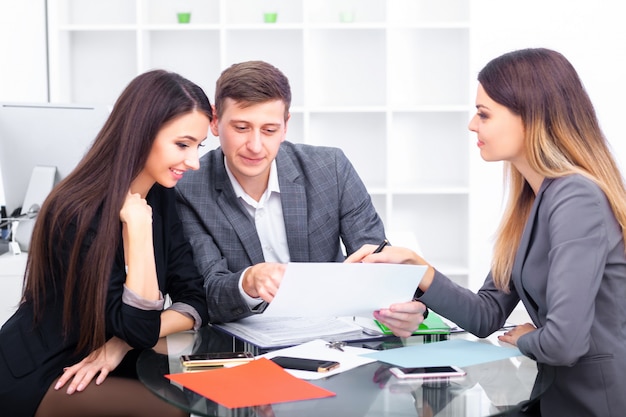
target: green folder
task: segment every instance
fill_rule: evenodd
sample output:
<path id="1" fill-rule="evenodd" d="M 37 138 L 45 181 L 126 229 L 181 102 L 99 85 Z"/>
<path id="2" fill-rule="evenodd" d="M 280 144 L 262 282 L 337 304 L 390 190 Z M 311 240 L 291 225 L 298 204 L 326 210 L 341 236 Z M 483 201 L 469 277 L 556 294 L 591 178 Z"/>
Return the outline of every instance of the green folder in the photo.
<path id="1" fill-rule="evenodd" d="M 428 315 L 426 319 L 422 322 L 417 330 L 412 334 L 417 335 L 442 334 L 450 334 L 451 330 L 449 326 L 442 320 L 440 316 L 435 313 L 431 310 Z M 380 329 L 384 334 L 392 334 L 388 327 L 381 323 L 376 320 L 374 320 Z"/>

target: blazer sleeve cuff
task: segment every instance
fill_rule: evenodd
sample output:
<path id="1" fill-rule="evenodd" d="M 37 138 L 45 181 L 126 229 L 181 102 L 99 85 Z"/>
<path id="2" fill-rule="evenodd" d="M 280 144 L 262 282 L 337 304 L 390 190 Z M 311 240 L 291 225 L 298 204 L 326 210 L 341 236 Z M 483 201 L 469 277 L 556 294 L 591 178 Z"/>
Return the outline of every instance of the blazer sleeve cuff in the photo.
<path id="1" fill-rule="evenodd" d="M 159 290 L 159 300 L 148 300 L 140 296 L 136 293 L 131 290 L 125 285 L 124 286 L 122 296 L 122 302 L 130 306 L 143 310 L 156 310 L 160 311 L 163 310 L 164 304 L 164 299 L 163 295 Z"/>

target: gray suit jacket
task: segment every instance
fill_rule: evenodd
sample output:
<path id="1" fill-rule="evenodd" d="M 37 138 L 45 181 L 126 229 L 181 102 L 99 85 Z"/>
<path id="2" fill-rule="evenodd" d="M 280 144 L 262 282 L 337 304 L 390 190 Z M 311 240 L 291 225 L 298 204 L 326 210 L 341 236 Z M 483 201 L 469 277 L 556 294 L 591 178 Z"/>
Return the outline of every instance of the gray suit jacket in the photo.
<path id="1" fill-rule="evenodd" d="M 539 372 L 532 396 L 545 391 L 541 398 L 542 416 L 623 416 L 626 411 L 626 257 L 622 234 L 605 195 L 592 181 L 580 175 L 572 175 L 562 178 L 544 180 L 533 206 L 516 255 L 509 294 L 496 290 L 490 274 L 477 294 L 455 285 L 439 272 L 421 300 L 435 311 L 451 319 L 465 329 L 483 338 L 501 327 L 520 299 L 538 329 L 519 338 L 517 347 L 527 356 L 537 361 Z"/>
<path id="2" fill-rule="evenodd" d="M 291 262 L 342 262 L 344 258 L 341 247 L 342 241 L 349 255 L 366 243 L 379 244 L 385 236 L 383 224 L 375 210 L 365 187 L 351 164 L 340 149 L 283 142 L 276 157 L 277 170 L 285 225 Z M 262 250 L 254 223 L 236 196 L 226 172 L 221 149 L 216 149 L 203 156 L 198 171 L 186 173 L 184 179 L 177 184 L 178 206 L 185 233 L 193 248 L 195 262 L 204 278 L 210 322 L 229 322 L 263 310 L 252 312 L 239 292 L 238 281 L 243 269 L 264 261 Z"/>

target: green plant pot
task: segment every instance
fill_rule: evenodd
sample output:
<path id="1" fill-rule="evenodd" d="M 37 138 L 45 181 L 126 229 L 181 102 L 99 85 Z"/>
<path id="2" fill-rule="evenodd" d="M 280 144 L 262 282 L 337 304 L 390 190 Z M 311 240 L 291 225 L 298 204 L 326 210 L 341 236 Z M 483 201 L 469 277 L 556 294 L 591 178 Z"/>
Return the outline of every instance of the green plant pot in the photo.
<path id="1" fill-rule="evenodd" d="M 267 23 L 276 23 L 277 19 L 277 13 L 275 12 L 267 12 L 263 14 L 264 20 L 264 22 Z"/>
<path id="2" fill-rule="evenodd" d="M 177 17 L 178 23 L 185 24 L 190 23 L 191 13 L 189 12 L 179 12 L 178 14 L 177 12 Z"/>
<path id="3" fill-rule="evenodd" d="M 350 23 L 354 21 L 354 12 L 352 11 L 347 10 L 345 11 L 341 11 L 339 14 L 339 21 L 343 23 Z"/>

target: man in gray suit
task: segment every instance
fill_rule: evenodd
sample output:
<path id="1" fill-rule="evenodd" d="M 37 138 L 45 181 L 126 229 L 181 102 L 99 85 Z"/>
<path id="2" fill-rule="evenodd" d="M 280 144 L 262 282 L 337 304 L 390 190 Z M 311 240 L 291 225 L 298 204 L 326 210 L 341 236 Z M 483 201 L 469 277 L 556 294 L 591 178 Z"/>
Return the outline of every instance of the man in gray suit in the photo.
<path id="1" fill-rule="evenodd" d="M 289 82 L 280 70 L 263 61 L 251 61 L 233 65 L 225 70 L 216 83 L 215 107 L 211 130 L 220 140 L 220 148 L 211 151 L 202 157 L 199 170 L 187 173 L 177 186 L 179 210 L 186 234 L 194 249 L 195 262 L 204 277 L 210 320 L 214 322 L 227 322 L 262 312 L 277 292 L 288 262 L 343 262 L 342 242 L 348 255 L 365 244 L 379 244 L 385 237 L 384 227 L 359 176 L 342 151 L 335 148 L 295 144 L 285 141 L 291 98 Z M 397 334 L 407 336 L 419 326 L 425 307 L 420 303 L 401 300 L 387 309 L 390 317 L 383 321 Z"/>

